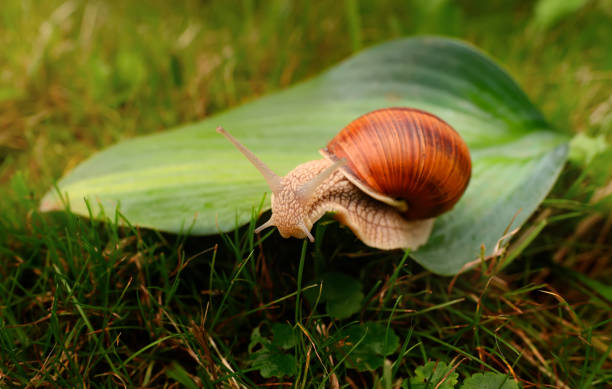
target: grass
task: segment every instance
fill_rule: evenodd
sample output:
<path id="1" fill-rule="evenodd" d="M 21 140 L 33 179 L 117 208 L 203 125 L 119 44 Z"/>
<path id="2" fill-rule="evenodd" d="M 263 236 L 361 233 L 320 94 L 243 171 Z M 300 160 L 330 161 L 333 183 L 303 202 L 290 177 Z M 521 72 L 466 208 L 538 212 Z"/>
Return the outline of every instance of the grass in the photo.
<path id="1" fill-rule="evenodd" d="M 396 387 L 427 361 L 453 363 L 461 379 L 482 371 L 499 371 L 517 379 L 524 387 L 605 388 L 612 379 L 611 230 L 610 202 L 603 190 L 611 180 L 609 146 L 612 141 L 612 52 L 608 43 L 612 10 L 606 1 L 592 1 L 549 26 L 537 24 L 531 4 L 514 2 L 440 1 L 428 7 L 417 1 L 259 2 L 245 0 L 239 3 L 186 1 L 175 3 L 126 1 L 123 5 L 78 1 L 2 1 L 0 14 L 0 199 L 0 386 L 5 387 L 254 387 L 258 385 L 308 387 Z M 259 242 L 252 235 L 254 222 L 227 235 L 201 238 L 169 235 L 133 227 L 117 228 L 121 215 L 109 215 L 106 222 L 79 218 L 67 213 L 42 214 L 37 211 L 38 199 L 60 176 L 95 151 L 124 139 L 194 121 L 315 75 L 355 51 L 381 41 L 416 33 L 437 33 L 462 37 L 487 51 L 512 74 L 556 127 L 563 131 L 603 137 L 609 150 L 590 159 L 579 153 L 570 161 L 550 196 L 510 246 L 504 257 L 452 279 L 432 275 L 399 253 L 374 251 L 357 244 L 349 231 L 328 220 L 317 224 L 314 246 L 268 234 Z M 354 282 L 362 296 L 354 315 L 340 319 L 333 316 L 333 299 L 312 284 L 330 274 L 344 274 L 354 281 L 331 277 L 335 282 Z M 367 333 L 350 343 L 348 334 L 373 322 L 382 325 L 387 343 L 395 333 L 399 347 L 390 354 L 366 354 Z M 266 351 L 279 358 L 294 358 L 296 372 L 283 378 L 265 377 L 253 360 L 255 353 Z M 354 355 L 373 357 L 381 366 L 361 371 L 355 367 Z M 290 325 L 293 340 L 281 348 L 278 323 Z M 255 328 L 263 340 L 251 346 Z"/>

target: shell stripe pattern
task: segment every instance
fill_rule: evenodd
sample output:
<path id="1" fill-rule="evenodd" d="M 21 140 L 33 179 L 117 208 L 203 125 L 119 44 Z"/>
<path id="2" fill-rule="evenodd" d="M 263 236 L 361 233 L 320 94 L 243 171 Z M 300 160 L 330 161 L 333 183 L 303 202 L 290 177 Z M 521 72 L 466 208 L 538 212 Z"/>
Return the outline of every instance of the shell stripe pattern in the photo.
<path id="1" fill-rule="evenodd" d="M 346 170 L 374 191 L 396 199 L 402 199 L 409 205 L 405 215 L 408 219 L 422 219 L 436 216 L 452 208 L 459 199 L 467 186 L 471 173 L 471 163 L 468 148 L 457 132 L 448 124 L 434 115 L 413 108 L 388 108 L 374 111 L 360 117 L 349 124 L 328 144 L 327 151 L 337 158 L 343 158 L 347 160 Z"/>

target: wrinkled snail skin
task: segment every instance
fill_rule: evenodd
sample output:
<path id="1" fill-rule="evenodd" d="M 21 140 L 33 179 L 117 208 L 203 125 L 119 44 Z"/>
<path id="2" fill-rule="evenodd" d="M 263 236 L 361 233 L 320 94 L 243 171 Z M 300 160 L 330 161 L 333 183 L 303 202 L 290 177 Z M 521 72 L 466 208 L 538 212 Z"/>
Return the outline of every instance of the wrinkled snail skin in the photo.
<path id="1" fill-rule="evenodd" d="M 338 220 L 349 227 L 366 245 L 382 249 L 417 248 L 426 242 L 432 230 L 435 216 L 452 208 L 466 189 L 471 173 L 471 163 L 468 149 L 462 139 L 448 124 L 431 114 L 410 108 L 388 108 L 371 112 L 358 118 L 345 127 L 321 152 L 323 159 L 303 163 L 283 177 L 277 176 L 251 152 L 221 128 L 216 129 L 235 145 L 263 175 L 272 191 L 272 216 L 268 221 L 256 229 L 256 233 L 270 226 L 276 226 L 283 237 L 314 238 L 310 232 L 314 223 L 327 212 L 333 212 Z"/>
<path id="2" fill-rule="evenodd" d="M 300 203 L 296 193 L 300 187 L 331 166 L 332 162 L 326 159 L 305 162 L 292 170 L 283 180 L 288 189 L 272 196 L 272 215 L 270 221 L 283 237 L 305 238 L 307 236 L 299 226 L 301 220 L 309 232 L 314 223 L 326 213 L 333 212 L 336 219 L 343 224 L 348 226 L 359 239 L 368 246 L 389 250 L 399 248 L 415 248 L 425 243 L 431 231 L 434 219 L 408 221 L 394 207 L 371 198 L 350 181 L 341 170 L 337 169 L 317 187 L 315 191 L 304 203 Z"/>

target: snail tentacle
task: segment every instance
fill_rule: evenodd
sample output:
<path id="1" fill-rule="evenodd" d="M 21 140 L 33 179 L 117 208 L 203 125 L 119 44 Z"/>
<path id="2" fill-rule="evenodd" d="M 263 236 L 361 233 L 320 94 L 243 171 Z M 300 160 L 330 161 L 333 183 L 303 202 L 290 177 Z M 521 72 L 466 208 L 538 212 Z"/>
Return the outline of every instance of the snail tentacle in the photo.
<path id="1" fill-rule="evenodd" d="M 255 233 L 259 233 L 266 228 L 274 226 L 274 223 L 271 216 L 266 222 L 258 227 L 254 230 Z"/>
<path id="2" fill-rule="evenodd" d="M 345 159 L 342 159 L 335 162 L 316 175 L 315 177 L 300 185 L 297 191 L 298 197 L 302 202 L 307 203 L 313 196 L 317 188 L 335 172 L 335 171 L 347 163 Z"/>
<path id="3" fill-rule="evenodd" d="M 258 169 L 268 184 L 268 185 L 273 193 L 277 193 L 281 188 L 281 177 L 275 174 L 269 167 L 247 148 L 238 141 L 236 139 L 220 126 L 215 130 L 224 136 L 249 160 L 254 167 Z"/>
<path id="4" fill-rule="evenodd" d="M 298 224 L 299 227 L 302 231 L 308 238 L 311 241 L 309 242 L 313 242 L 315 241 L 314 237 L 306 226 L 303 220 L 301 220 Z"/>

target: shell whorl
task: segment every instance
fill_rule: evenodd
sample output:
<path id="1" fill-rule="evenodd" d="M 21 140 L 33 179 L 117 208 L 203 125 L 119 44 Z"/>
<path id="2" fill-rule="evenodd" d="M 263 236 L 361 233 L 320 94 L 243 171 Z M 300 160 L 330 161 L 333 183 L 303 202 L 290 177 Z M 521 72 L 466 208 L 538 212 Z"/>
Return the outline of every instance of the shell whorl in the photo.
<path id="1" fill-rule="evenodd" d="M 346 159 L 347 163 L 342 169 L 350 180 L 370 194 L 381 200 L 398 206 L 408 219 L 424 219 L 434 217 L 451 209 L 465 191 L 471 177 L 471 162 L 468 148 L 457 132 L 448 124 L 434 115 L 413 108 L 385 108 L 367 113 L 350 123 L 332 139 L 321 153 L 330 160 Z"/>

